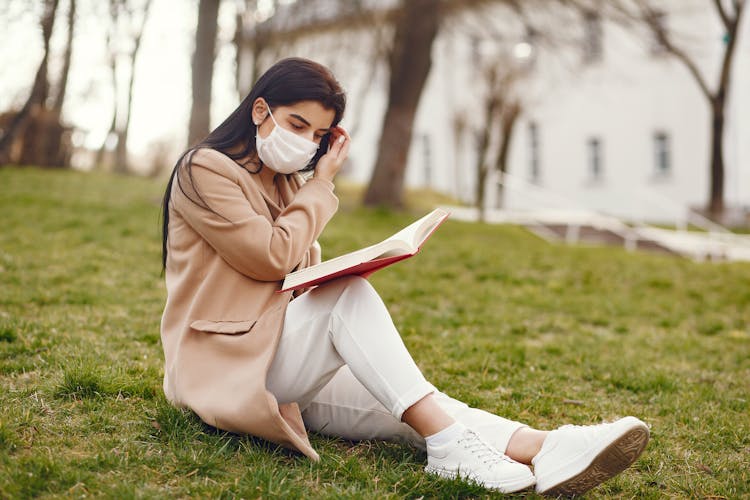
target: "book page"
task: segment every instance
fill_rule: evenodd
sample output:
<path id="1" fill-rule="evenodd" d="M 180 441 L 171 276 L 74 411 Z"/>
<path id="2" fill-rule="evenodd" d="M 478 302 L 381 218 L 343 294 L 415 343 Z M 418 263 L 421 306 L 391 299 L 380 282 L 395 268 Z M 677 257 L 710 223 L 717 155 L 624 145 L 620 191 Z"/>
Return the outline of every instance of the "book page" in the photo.
<path id="1" fill-rule="evenodd" d="M 285 281 L 294 284 L 299 281 L 302 282 L 311 276 L 324 275 L 331 273 L 337 270 L 356 265 L 375 259 L 390 255 L 402 254 L 409 251 L 403 248 L 404 244 L 398 241 L 385 240 L 376 244 L 330 259 L 313 266 L 291 273 L 287 275 Z"/>
<path id="2" fill-rule="evenodd" d="M 449 214 L 445 211 L 440 209 L 436 209 L 398 232 L 385 241 L 391 240 L 404 242 L 411 252 L 416 252 L 419 247 L 444 217 Z M 387 254 L 383 254 L 384 257 L 390 256 Z"/>
<path id="3" fill-rule="evenodd" d="M 365 276 L 382 267 L 416 254 L 422 244 L 443 220 L 448 217 L 449 213 L 441 209 L 437 209 L 416 221 L 392 236 L 378 243 L 340 256 L 310 267 L 287 274 L 282 286 L 283 290 L 291 289 L 319 278 L 323 278 L 329 275 L 344 275 L 349 268 L 351 274 L 360 273 Z"/>

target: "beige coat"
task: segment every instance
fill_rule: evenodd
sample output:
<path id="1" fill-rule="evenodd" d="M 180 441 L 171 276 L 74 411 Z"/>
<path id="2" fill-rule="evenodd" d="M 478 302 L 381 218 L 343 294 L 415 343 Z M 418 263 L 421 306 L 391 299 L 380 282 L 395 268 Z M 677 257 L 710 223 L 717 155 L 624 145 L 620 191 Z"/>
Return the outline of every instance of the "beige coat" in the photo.
<path id="1" fill-rule="evenodd" d="M 320 256 L 316 240 L 339 206 L 331 183 L 317 178 L 304 183 L 297 175 L 278 175 L 267 169 L 258 174 L 250 174 L 228 157 L 214 150 L 202 149 L 193 156 L 192 174 L 198 193 L 191 190 L 184 169 L 180 170 L 183 193 L 175 178 L 169 212 L 168 254 L 166 268 L 167 299 L 161 325 L 161 336 L 165 357 L 164 390 L 167 398 L 175 405 L 192 409 L 206 423 L 228 431 L 251 434 L 299 451 L 316 460 L 318 456 L 309 443 L 298 406 L 294 404 L 279 405 L 273 395 L 266 390 L 266 375 L 276 349 L 291 293 L 277 294 L 284 276 L 293 269 L 319 262 Z M 201 206 L 207 204 L 216 214 Z"/>

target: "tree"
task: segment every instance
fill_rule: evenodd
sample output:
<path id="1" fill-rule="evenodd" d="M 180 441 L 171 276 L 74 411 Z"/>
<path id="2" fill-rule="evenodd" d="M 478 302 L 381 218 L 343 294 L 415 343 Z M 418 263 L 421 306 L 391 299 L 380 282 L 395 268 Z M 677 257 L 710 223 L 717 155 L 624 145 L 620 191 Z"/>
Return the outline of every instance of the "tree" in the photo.
<path id="1" fill-rule="evenodd" d="M 111 137 L 116 138 L 114 165 L 114 170 L 119 173 L 127 173 L 129 169 L 127 145 L 132 106 L 136 67 L 136 63 L 146 22 L 148 18 L 152 0 L 144 0 L 138 4 L 132 0 L 110 0 L 109 4 L 110 24 L 106 35 L 110 61 L 110 66 L 113 89 L 113 115 L 109 131 L 97 155 L 97 165 L 101 165 L 108 142 Z M 124 64 L 128 65 L 129 73 L 128 84 L 125 88 L 124 105 L 120 111 L 121 88 L 117 79 L 118 67 Z"/>
<path id="2" fill-rule="evenodd" d="M 188 142 L 191 146 L 204 138 L 210 131 L 210 116 L 213 70 L 215 56 L 218 15 L 220 0 L 200 0 L 198 20 L 195 39 L 195 48 L 192 60 L 192 105 L 189 125 Z"/>
<path id="3" fill-rule="evenodd" d="M 115 139 L 118 119 L 118 105 L 119 87 L 117 77 L 117 32 L 119 13 L 118 2 L 110 0 L 109 5 L 109 26 L 105 33 L 105 43 L 108 49 L 108 62 L 112 85 L 112 115 L 109 128 L 96 155 L 95 164 L 98 168 L 105 164 L 105 155 L 110 137 Z"/>
<path id="4" fill-rule="evenodd" d="M 247 87 L 257 80 L 260 75 L 259 59 L 268 43 L 268 39 L 271 34 L 270 23 L 260 21 L 262 15 L 259 6 L 259 0 L 238 0 L 239 7 L 236 12 L 235 21 L 235 32 L 232 42 L 235 47 L 235 81 L 237 92 L 241 96 L 249 90 Z M 268 0 L 263 3 L 267 12 L 271 12 L 271 18 L 277 7 L 277 0 Z M 242 52 L 247 46 L 250 50 L 250 67 L 249 72 L 245 67 L 247 58 Z"/>
<path id="5" fill-rule="evenodd" d="M 396 23 L 393 46 L 389 58 L 389 67 L 390 71 L 388 101 L 380 139 L 377 159 L 364 200 L 366 205 L 387 205 L 393 207 L 403 207 L 403 188 L 405 167 L 412 137 L 414 119 L 422 91 L 431 67 L 431 54 L 432 44 L 437 35 L 439 26 L 439 0 L 407 0 Z"/>
<path id="6" fill-rule="evenodd" d="M 142 37 L 152 1 L 153 0 L 146 0 L 140 10 L 140 16 L 138 16 L 137 9 L 131 6 L 125 5 L 126 10 L 129 18 L 132 22 L 132 32 L 133 48 L 130 54 L 130 59 L 129 64 L 130 70 L 125 111 L 122 125 L 117 132 L 117 143 L 115 159 L 115 171 L 122 173 L 128 172 L 127 145 L 132 106 L 137 57 L 141 44 Z"/>
<path id="7" fill-rule="evenodd" d="M 390 74 L 388 100 L 375 166 L 364 200 L 366 205 L 384 205 L 396 208 L 403 206 L 403 188 L 406 165 L 411 142 L 412 128 L 420 97 L 430 70 L 432 45 L 439 31 L 449 18 L 468 12 L 488 14 L 487 23 L 492 24 L 497 13 L 485 11 L 484 7 L 507 6 L 507 12 L 525 24 L 529 22 L 527 11 L 544 5 L 541 11 L 553 11 L 561 7 L 567 8 L 576 5 L 579 0 L 559 0 L 555 2 L 528 2 L 524 5 L 515 0 L 404 0 L 395 16 L 395 31 L 389 62 Z M 486 110 L 485 120 L 490 127 L 498 120 L 496 127 L 499 147 L 494 166 L 505 172 L 510 141 L 514 126 L 521 110 L 519 102 L 509 96 L 510 80 L 516 76 L 510 73 L 502 76 L 495 74 L 486 104 L 493 109 Z M 490 135 L 478 137 L 479 147 L 486 149 L 479 157 L 478 163 L 481 167 L 478 171 L 483 187 L 490 168 L 486 151 L 490 144 Z M 483 199 L 484 188 L 478 186 L 477 195 Z"/>
<path id="8" fill-rule="evenodd" d="M 694 57 L 686 50 L 680 46 L 664 21 L 664 14 L 656 5 L 655 0 L 629 0 L 619 4 L 617 14 L 625 13 L 628 21 L 634 20 L 647 28 L 663 50 L 682 63 L 698 86 L 709 106 L 711 119 L 710 130 L 710 159 L 709 163 L 710 181 L 709 199 L 706 211 L 714 218 L 720 218 L 725 208 L 724 199 L 724 182 L 725 172 L 723 143 L 731 77 L 739 35 L 739 26 L 747 4 L 746 0 L 712 0 L 711 4 L 725 31 L 718 79 L 713 86 Z"/>
<path id="9" fill-rule="evenodd" d="M 72 56 L 72 51 L 76 13 L 76 0 L 69 0 L 67 19 L 67 34 L 63 56 L 63 64 L 58 84 L 57 92 L 50 110 L 45 133 L 39 135 L 44 142 L 43 146 L 36 149 L 42 152 L 44 161 L 35 163 L 48 165 L 65 166 L 69 164 L 69 149 L 65 143 L 64 135 L 67 131 L 62 125 L 62 112 L 66 95 Z"/>
<path id="10" fill-rule="evenodd" d="M 495 179 L 492 173 L 506 174 L 508 155 L 515 126 L 523 110 L 523 104 L 518 91 L 519 84 L 523 81 L 529 69 L 528 62 L 508 54 L 508 41 L 483 39 L 485 46 L 489 46 L 491 54 L 479 57 L 476 70 L 481 77 L 477 84 L 477 93 L 481 95 L 479 104 L 483 112 L 482 117 L 475 125 L 472 132 L 476 142 L 476 168 L 475 203 L 479 213 L 479 220 L 484 222 L 486 214 L 485 196 L 488 179 Z M 453 122 L 465 130 L 470 125 L 465 118 Z M 498 185 L 498 194 L 502 195 L 501 189 L 502 183 Z M 479 88 L 483 84 L 484 89 Z"/>
<path id="11" fill-rule="evenodd" d="M 50 43 L 58 10 L 58 0 L 45 0 L 41 23 L 43 42 L 43 57 L 36 73 L 30 94 L 23 107 L 17 112 L 11 111 L 4 114 L 4 119 L 11 118 L 5 134 L 0 139 L 0 163 L 14 162 L 23 165 L 34 165 L 52 167 L 68 167 L 71 153 L 70 134 L 71 128 L 63 124 L 62 111 L 65 100 L 71 60 L 76 14 L 76 0 L 67 0 L 67 34 L 62 56 L 62 66 L 58 79 L 51 78 L 48 69 L 51 56 Z"/>
<path id="12" fill-rule="evenodd" d="M 0 164 L 8 163 L 11 159 L 11 154 L 17 137 L 24 131 L 34 115 L 38 115 L 40 110 L 44 108 L 49 94 L 48 64 L 50 52 L 50 40 L 55 22 L 58 0 L 45 0 L 43 13 L 40 24 L 41 24 L 44 50 L 42 59 L 36 73 L 30 94 L 22 108 L 11 120 L 4 134 L 0 139 Z"/>

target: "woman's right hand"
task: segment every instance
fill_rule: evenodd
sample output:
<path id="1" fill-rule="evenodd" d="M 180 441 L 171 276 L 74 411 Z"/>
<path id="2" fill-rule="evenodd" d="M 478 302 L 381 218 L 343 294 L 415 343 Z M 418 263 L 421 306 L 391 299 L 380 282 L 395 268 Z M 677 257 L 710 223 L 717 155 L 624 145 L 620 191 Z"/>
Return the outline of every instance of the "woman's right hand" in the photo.
<path id="1" fill-rule="evenodd" d="M 318 161 L 313 177 L 327 180 L 332 182 L 348 156 L 351 139 L 346 130 L 342 126 L 337 126 L 331 132 L 331 137 L 328 150 Z"/>

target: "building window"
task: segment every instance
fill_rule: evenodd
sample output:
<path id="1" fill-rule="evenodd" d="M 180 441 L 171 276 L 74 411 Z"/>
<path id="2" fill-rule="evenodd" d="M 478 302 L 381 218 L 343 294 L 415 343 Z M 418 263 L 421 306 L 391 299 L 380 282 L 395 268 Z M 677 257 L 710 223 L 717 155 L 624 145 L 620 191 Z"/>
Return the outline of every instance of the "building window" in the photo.
<path id="1" fill-rule="evenodd" d="M 539 130 L 536 122 L 530 122 L 528 128 L 529 166 L 529 175 L 531 182 L 536 183 L 540 182 L 540 163 Z"/>
<path id="2" fill-rule="evenodd" d="M 600 181 L 603 177 L 603 151 L 601 138 L 596 137 L 588 138 L 587 145 L 588 167 L 589 177 L 593 182 Z"/>
<path id="3" fill-rule="evenodd" d="M 601 16 L 595 12 L 587 12 L 584 16 L 584 23 L 583 58 L 585 63 L 594 63 L 601 60 L 603 55 L 603 30 Z"/>
<path id="4" fill-rule="evenodd" d="M 671 171 L 671 155 L 670 138 L 668 134 L 664 132 L 656 132 L 653 137 L 654 151 L 654 170 L 656 175 L 662 177 L 670 175 Z"/>

